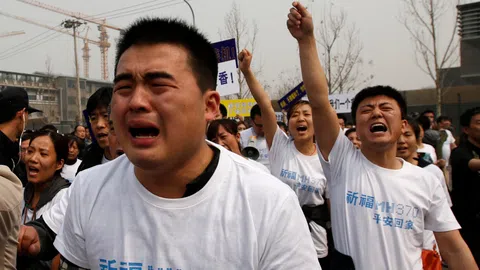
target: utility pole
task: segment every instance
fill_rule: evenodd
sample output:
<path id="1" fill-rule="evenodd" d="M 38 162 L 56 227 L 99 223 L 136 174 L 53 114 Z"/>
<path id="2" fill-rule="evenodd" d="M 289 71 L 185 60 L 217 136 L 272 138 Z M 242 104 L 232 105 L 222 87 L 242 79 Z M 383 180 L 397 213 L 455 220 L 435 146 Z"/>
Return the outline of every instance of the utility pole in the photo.
<path id="1" fill-rule="evenodd" d="M 78 63 L 77 48 L 77 44 L 76 40 L 77 34 L 77 28 L 82 24 L 80 21 L 76 20 L 66 20 L 62 22 L 63 26 L 68 29 L 73 28 L 74 46 L 75 65 L 76 79 L 77 96 L 78 102 L 78 124 L 81 124 L 82 120 L 82 115 L 81 94 L 80 85 L 79 70 Z"/>

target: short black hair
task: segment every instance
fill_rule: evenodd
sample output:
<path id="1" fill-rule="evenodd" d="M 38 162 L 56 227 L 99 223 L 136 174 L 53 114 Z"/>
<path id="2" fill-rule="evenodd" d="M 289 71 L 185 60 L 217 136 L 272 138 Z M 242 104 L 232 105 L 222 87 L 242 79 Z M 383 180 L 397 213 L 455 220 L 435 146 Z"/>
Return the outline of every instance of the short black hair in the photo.
<path id="1" fill-rule="evenodd" d="M 462 127 L 469 127 L 472 119 L 475 115 L 480 114 L 480 107 L 475 107 L 467 110 L 460 116 L 460 123 Z"/>
<path id="2" fill-rule="evenodd" d="M 40 127 L 39 131 L 49 131 L 57 133 L 58 131 L 58 130 L 55 126 L 51 124 L 46 124 L 48 125 L 44 125 L 41 129 Z"/>
<path id="3" fill-rule="evenodd" d="M 54 148 L 56 155 L 56 161 L 64 160 L 64 163 L 67 159 L 68 155 L 68 141 L 67 137 L 60 134 L 56 132 L 54 132 L 50 130 L 40 130 L 36 132 L 35 132 L 32 137 L 30 141 L 30 146 L 34 140 L 39 137 L 46 136 L 48 136 L 52 142 L 54 146 Z M 59 175 L 62 170 L 63 169 L 60 169 L 55 172 L 55 175 Z"/>
<path id="4" fill-rule="evenodd" d="M 225 107 L 226 106 L 220 103 L 220 110 L 222 117 L 222 118 L 226 118 L 228 115 L 227 108 Z"/>
<path id="5" fill-rule="evenodd" d="M 86 128 L 82 125 L 78 124 L 74 127 L 72 134 L 75 134 L 76 130 L 77 132 L 78 127 L 82 127 Z"/>
<path id="6" fill-rule="evenodd" d="M 444 121 L 448 121 L 452 122 L 452 119 L 450 117 L 443 115 L 442 115 L 440 116 L 436 119 L 437 124 L 438 123 L 440 123 Z"/>
<path id="7" fill-rule="evenodd" d="M 77 145 L 77 148 L 81 151 L 85 148 L 85 144 L 84 143 L 81 139 L 74 135 L 67 135 L 66 137 L 68 141 L 68 147 L 69 147 L 74 143 L 78 144 Z"/>
<path id="8" fill-rule="evenodd" d="M 204 35 L 199 32 L 195 27 L 189 25 L 183 21 L 176 19 L 154 18 L 141 18 L 128 27 L 121 35 L 117 45 L 117 50 L 115 64 L 115 74 L 117 74 L 118 64 L 121 56 L 126 50 L 135 45 L 173 44 L 181 46 L 186 49 L 189 55 L 189 63 L 196 78 L 199 88 L 204 92 L 210 89 L 215 90 L 218 70 L 217 56 L 211 44 Z"/>
<path id="9" fill-rule="evenodd" d="M 217 135 L 219 127 L 222 126 L 229 133 L 233 135 L 235 135 L 238 133 L 238 129 L 237 124 L 234 120 L 228 119 L 218 119 L 211 122 L 210 122 L 209 126 L 207 130 L 207 139 L 209 140 L 213 140 Z"/>
<path id="10" fill-rule="evenodd" d="M 428 113 L 432 113 L 435 117 L 435 112 L 432 110 L 428 109 L 424 111 L 420 114 L 423 116 Z"/>
<path id="11" fill-rule="evenodd" d="M 281 128 L 282 128 L 287 131 L 288 131 L 288 127 L 285 123 L 281 121 L 277 121 L 277 125 Z"/>
<path id="12" fill-rule="evenodd" d="M 31 130 L 27 130 L 23 132 L 22 137 L 21 136 L 22 141 L 26 141 L 31 140 L 32 136 L 33 138 L 34 133 L 35 132 Z"/>
<path id="13" fill-rule="evenodd" d="M 302 105 L 310 105 L 309 101 L 305 100 L 300 100 L 288 108 L 287 113 L 287 121 L 289 121 L 292 115 L 297 108 Z"/>
<path id="14" fill-rule="evenodd" d="M 345 133 L 345 136 L 349 137 L 348 136 L 348 135 L 354 132 L 356 132 L 356 128 L 352 128 L 348 129 Z"/>
<path id="15" fill-rule="evenodd" d="M 261 110 L 258 104 L 256 104 L 251 108 L 250 113 L 250 118 L 253 120 L 257 115 L 261 117 Z"/>
<path id="16" fill-rule="evenodd" d="M 420 135 L 420 125 L 418 121 L 415 118 L 408 116 L 407 115 L 406 120 L 408 123 L 412 128 L 414 132 L 416 139 L 419 139 Z"/>
<path id="17" fill-rule="evenodd" d="M 95 110 L 99 108 L 104 108 L 108 109 L 109 106 L 111 101 L 113 92 L 113 88 L 111 87 L 101 87 L 92 94 L 88 99 L 86 108 L 88 115 L 92 114 L 94 110 Z"/>
<path id="18" fill-rule="evenodd" d="M 364 100 L 371 97 L 380 96 L 386 96 L 395 100 L 399 106 L 401 111 L 401 119 L 405 119 L 406 114 L 407 110 L 406 102 L 400 92 L 394 88 L 389 86 L 375 86 L 373 87 L 369 87 L 362 90 L 356 95 L 352 104 L 352 109 L 351 107 L 352 116 L 355 123 L 356 121 L 356 115 L 359 104 Z"/>
<path id="19" fill-rule="evenodd" d="M 423 129 L 425 131 L 429 130 L 431 126 L 431 123 L 429 118 L 423 114 L 417 118 L 417 120 Z"/>
<path id="20" fill-rule="evenodd" d="M 343 114 L 337 114 L 337 118 L 339 119 L 343 119 L 345 124 L 346 124 L 347 120 L 346 116 Z"/>

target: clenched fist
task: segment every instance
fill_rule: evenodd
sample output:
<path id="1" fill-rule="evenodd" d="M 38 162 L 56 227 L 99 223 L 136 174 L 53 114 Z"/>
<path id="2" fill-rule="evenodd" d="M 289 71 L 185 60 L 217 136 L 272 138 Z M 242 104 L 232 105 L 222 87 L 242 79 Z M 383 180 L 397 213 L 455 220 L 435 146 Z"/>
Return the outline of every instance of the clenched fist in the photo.
<path id="1" fill-rule="evenodd" d="M 40 245 L 39 236 L 35 228 L 31 226 L 22 225 L 20 229 L 18 240 L 18 253 L 21 254 L 25 254 L 31 256 L 37 256 L 40 251 Z"/>

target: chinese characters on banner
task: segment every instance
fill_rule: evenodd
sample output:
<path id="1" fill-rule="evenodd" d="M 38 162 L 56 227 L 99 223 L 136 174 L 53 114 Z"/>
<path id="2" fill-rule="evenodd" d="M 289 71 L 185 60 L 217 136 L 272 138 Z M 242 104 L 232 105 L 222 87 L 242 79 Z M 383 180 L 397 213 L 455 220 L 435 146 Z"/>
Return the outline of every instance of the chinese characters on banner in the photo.
<path id="1" fill-rule="evenodd" d="M 289 107 L 298 101 L 302 99 L 306 94 L 306 90 L 304 85 L 303 82 L 302 82 L 294 88 L 279 100 L 278 101 L 279 107 L 283 110 L 288 110 Z"/>
<path id="2" fill-rule="evenodd" d="M 256 104 L 256 102 L 253 98 L 252 99 L 248 99 L 226 100 L 221 100 L 221 104 L 223 104 L 227 109 L 227 117 L 235 117 L 237 114 L 244 117 L 249 117 L 251 108 Z"/>
<path id="3" fill-rule="evenodd" d="M 351 113 L 351 107 L 353 102 L 354 96 L 355 98 L 356 93 L 348 93 L 346 94 L 335 94 L 329 95 L 329 99 L 331 106 L 335 109 L 337 113 Z M 305 96 L 302 100 L 307 100 L 309 99 Z"/>
<path id="4" fill-rule="evenodd" d="M 218 64 L 217 87 L 217 91 L 219 92 L 220 96 L 224 96 L 239 93 L 239 85 L 237 56 L 235 39 L 230 39 L 211 44 L 213 47 L 217 56 Z"/>

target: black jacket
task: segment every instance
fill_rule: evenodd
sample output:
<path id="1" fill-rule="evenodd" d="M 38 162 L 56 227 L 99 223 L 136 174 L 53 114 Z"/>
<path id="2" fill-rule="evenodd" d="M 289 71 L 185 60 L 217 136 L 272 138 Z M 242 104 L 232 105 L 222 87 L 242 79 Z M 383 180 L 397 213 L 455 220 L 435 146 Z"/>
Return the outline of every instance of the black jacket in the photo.
<path id="1" fill-rule="evenodd" d="M 82 162 L 79 167 L 76 173 L 77 174 L 82 171 L 87 169 L 101 164 L 103 156 L 104 156 L 104 149 L 102 149 L 97 143 L 93 143 L 86 149 L 86 153 L 83 157 Z"/>
<path id="2" fill-rule="evenodd" d="M 13 171 L 18 162 L 19 158 L 19 144 L 16 142 L 11 141 L 1 130 L 0 132 L 0 165 L 4 165 L 10 168 L 11 171 Z"/>

